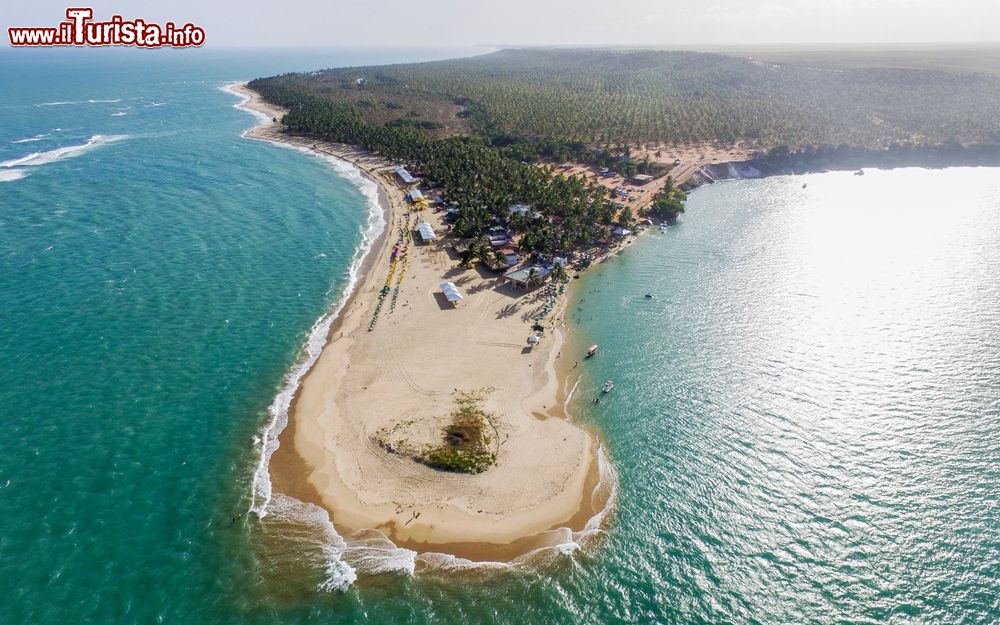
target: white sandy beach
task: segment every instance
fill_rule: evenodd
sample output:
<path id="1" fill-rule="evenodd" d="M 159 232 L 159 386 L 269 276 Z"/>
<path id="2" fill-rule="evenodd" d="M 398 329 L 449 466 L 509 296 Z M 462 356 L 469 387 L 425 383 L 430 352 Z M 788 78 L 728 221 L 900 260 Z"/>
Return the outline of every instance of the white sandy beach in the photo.
<path id="1" fill-rule="evenodd" d="M 390 272 L 390 251 L 400 238 L 400 229 L 414 227 L 402 191 L 385 171 L 391 165 L 353 147 L 279 135 L 277 124 L 269 123 L 250 131 L 249 136 L 293 143 L 353 162 L 379 184 L 387 209 L 388 230 L 375 245 L 355 294 L 343 311 L 319 359 L 304 378 L 279 449 L 270 463 L 274 489 L 324 506 L 338 527 L 347 530 L 378 529 L 400 544 L 421 551 L 445 551 L 475 558 L 508 558 L 550 539 L 538 533 L 563 525 L 579 530 L 592 514 L 591 492 L 597 480 L 596 437 L 561 417 L 566 373 L 581 354 L 560 354 L 564 338 L 561 309 L 547 317 L 543 342 L 531 350 L 525 349 L 533 318 L 544 302 L 539 291 L 519 295 L 508 287 L 498 288 L 496 275 L 459 268 L 447 238 L 427 245 L 408 244 L 405 268 L 398 262 L 390 286 L 400 286 L 394 307 L 387 296 L 372 332 L 368 329 L 382 288 Z M 444 472 L 419 464 L 404 454 L 387 451 L 377 440 L 419 447 L 439 443 L 459 393 L 482 391 L 485 410 L 494 416 L 496 465 L 477 475 Z M 443 300 L 439 284 L 446 280 L 456 283 L 466 298 L 456 309 Z M 274 119 L 283 113 L 243 87 L 236 89 L 252 97 L 247 105 Z M 426 210 L 418 215 L 442 235 L 447 230 L 438 214 Z"/>

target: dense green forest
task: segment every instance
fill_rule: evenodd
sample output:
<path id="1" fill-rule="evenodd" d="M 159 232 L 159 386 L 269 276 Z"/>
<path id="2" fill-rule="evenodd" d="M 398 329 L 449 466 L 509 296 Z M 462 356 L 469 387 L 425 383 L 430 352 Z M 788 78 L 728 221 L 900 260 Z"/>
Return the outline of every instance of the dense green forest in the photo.
<path id="1" fill-rule="evenodd" d="M 522 162 L 477 137 L 433 138 L 423 131 L 404 126 L 368 124 L 355 107 L 310 94 L 280 78 L 254 80 L 248 85 L 267 100 L 290 109 L 283 121 L 288 131 L 356 145 L 375 151 L 392 161 L 405 164 L 422 177 L 425 185 L 446 190 L 447 202 L 461 208 L 454 225 L 455 234 L 472 238 L 477 244 L 493 224 L 502 223 L 520 236 L 519 241 L 522 251 L 550 255 L 564 253 L 609 235 L 618 216 L 606 189 L 577 177 L 565 177 L 554 173 L 548 168 Z M 510 205 L 518 203 L 530 204 L 532 211 L 523 215 L 510 213 Z M 469 246 L 482 251 L 484 261 L 492 262 L 492 248 L 487 244 Z"/>
<path id="2" fill-rule="evenodd" d="M 868 56 L 838 68 L 828 56 L 821 67 L 695 52 L 536 49 L 502 51 L 471 58 L 426 63 L 329 70 L 252 80 L 249 87 L 290 110 L 283 120 L 288 131 L 358 145 L 413 168 L 429 186 L 442 189 L 449 204 L 459 207 L 453 231 L 472 240 L 466 252 L 489 263 L 496 260 L 485 235 L 498 223 L 516 233 L 523 251 L 548 255 L 560 254 L 608 237 L 615 225 L 631 226 L 636 217 L 630 210 L 619 211 L 607 189 L 580 177 L 565 177 L 537 164 L 573 160 L 625 173 L 665 174 L 669 166 L 629 159 L 629 144 L 741 143 L 758 151 L 754 163 L 766 172 L 854 164 L 917 164 L 931 156 L 934 163 L 982 162 L 993 158 L 1000 141 L 1000 77 L 987 72 L 871 66 Z M 684 209 L 685 194 L 669 181 L 648 207 L 649 215 L 672 222 Z M 511 214 L 508 207 L 519 202 L 533 207 L 526 215 Z"/>
<path id="3" fill-rule="evenodd" d="M 489 138 L 500 136 L 573 142 L 593 147 L 631 143 L 680 144 L 710 142 L 731 145 L 741 141 L 759 148 L 829 144 L 876 148 L 895 143 L 929 145 L 951 143 L 1000 145 L 1000 77 L 988 73 L 874 65 L 874 61 L 839 68 L 829 62 L 821 67 L 707 53 L 646 50 L 568 50 L 524 49 L 506 50 L 471 58 L 412 64 L 338 69 L 281 77 L 284 84 L 340 102 L 351 103 L 365 122 L 426 128 L 439 136 L 472 133 Z"/>

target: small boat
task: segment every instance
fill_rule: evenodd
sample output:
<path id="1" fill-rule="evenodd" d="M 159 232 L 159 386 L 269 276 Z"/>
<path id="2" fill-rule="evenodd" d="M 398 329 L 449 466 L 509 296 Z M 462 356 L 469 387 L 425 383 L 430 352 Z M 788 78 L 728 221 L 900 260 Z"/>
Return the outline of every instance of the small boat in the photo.
<path id="1" fill-rule="evenodd" d="M 802 187 L 803 189 L 807 188 L 807 183 L 803 183 Z"/>
<path id="2" fill-rule="evenodd" d="M 648 299 L 652 299 L 653 297 L 654 296 L 650 293 L 648 291 L 645 295 L 645 298 Z"/>
<path id="3" fill-rule="evenodd" d="M 604 384 L 601 392 L 604 394 L 608 393 L 614 388 L 614 384 L 612 380 L 607 380 Z"/>
<path id="4" fill-rule="evenodd" d="M 853 173 L 857 176 L 861 176 L 865 175 L 865 173 L 863 169 L 860 169 Z"/>
<path id="5" fill-rule="evenodd" d="M 598 350 L 598 346 L 599 345 L 595 344 L 588 349 L 586 356 L 588 358 L 593 356 Z"/>

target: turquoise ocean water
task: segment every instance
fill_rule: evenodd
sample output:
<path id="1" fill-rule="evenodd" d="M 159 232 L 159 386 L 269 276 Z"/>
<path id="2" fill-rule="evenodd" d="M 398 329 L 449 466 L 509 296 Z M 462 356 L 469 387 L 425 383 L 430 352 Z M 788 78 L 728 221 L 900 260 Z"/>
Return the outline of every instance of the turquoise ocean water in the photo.
<path id="1" fill-rule="evenodd" d="M 330 555 L 306 540 L 263 548 L 248 509 L 261 429 L 316 320 L 338 301 L 371 218 L 369 200 L 357 183 L 322 160 L 239 136 L 253 121 L 220 86 L 232 80 L 327 66 L 439 58 L 469 51 L 404 50 L 153 53 L 106 51 L 0 54 L 0 569 L 0 623 L 653 623 L 994 623 L 1000 620 L 1000 441 L 1000 172 L 988 169 L 871 171 L 865 178 L 836 173 L 721 184 L 694 192 L 682 224 L 647 238 L 578 281 L 571 310 L 580 342 L 601 342 L 600 356 L 587 364 L 570 409 L 601 432 L 622 483 L 613 523 L 599 544 L 535 569 L 364 574 L 344 592 L 324 590 Z M 613 377 L 617 388 L 600 404 L 592 404 L 597 385 Z"/>

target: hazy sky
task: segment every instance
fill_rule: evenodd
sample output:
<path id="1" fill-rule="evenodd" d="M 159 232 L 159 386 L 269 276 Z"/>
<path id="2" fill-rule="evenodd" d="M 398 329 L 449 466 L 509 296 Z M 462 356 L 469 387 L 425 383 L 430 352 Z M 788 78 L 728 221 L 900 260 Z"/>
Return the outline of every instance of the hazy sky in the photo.
<path id="1" fill-rule="evenodd" d="M 205 28 L 209 45 L 242 46 L 384 46 L 515 45 L 632 44 L 655 45 L 764 43 L 951 42 L 1000 42 L 1000 0 L 577 0 L 497 0 L 486 2 L 467 0 L 129 0 L 57 3 L 47 0 L 0 0 L 0 27 L 53 25 L 62 18 L 66 6 L 92 6 L 98 19 L 118 13 L 129 19 L 139 17 L 155 21 L 192 22 Z"/>

